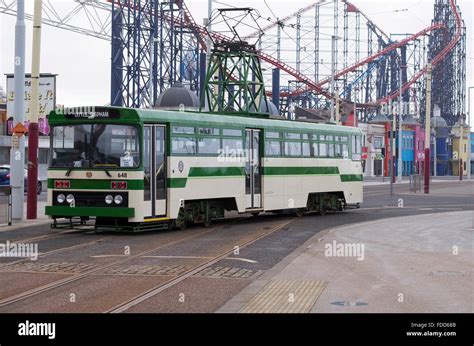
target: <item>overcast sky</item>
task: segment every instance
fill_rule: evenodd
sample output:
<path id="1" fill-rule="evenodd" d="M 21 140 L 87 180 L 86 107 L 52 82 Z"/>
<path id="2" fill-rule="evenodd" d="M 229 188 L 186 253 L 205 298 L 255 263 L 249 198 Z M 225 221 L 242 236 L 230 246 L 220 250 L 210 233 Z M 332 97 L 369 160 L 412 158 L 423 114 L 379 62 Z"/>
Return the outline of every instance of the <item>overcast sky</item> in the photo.
<path id="1" fill-rule="evenodd" d="M 110 98 L 110 44 L 105 41 L 58 29 L 43 25 L 43 31 L 41 71 L 45 73 L 49 72 L 58 74 L 57 99 L 58 104 L 73 105 L 95 104 L 99 105 L 108 103 Z M 433 0 L 353 0 L 352 2 L 364 12 L 380 27 L 387 33 L 415 33 L 430 25 L 433 14 Z M 6 90 L 4 74 L 13 72 L 14 43 L 14 32 L 15 18 L 11 16 L 0 15 L 0 85 Z M 458 0 L 468 31 L 468 62 L 467 84 L 474 85 L 473 71 L 472 67 L 474 62 L 472 26 L 474 15 L 474 0 Z M 276 16 L 283 17 L 314 2 L 314 0 L 265 0 L 271 7 Z M 214 6 L 222 8 L 222 3 L 241 6 L 257 7 L 263 17 L 272 17 L 271 13 L 263 0 L 238 0 L 218 0 Z M 202 18 L 207 17 L 207 0 L 185 0 L 196 20 L 202 24 Z M 26 47 L 27 59 L 27 73 L 31 67 L 31 41 L 32 23 L 27 21 L 27 43 Z M 58 3 L 62 6 L 70 6 L 72 0 L 51 0 L 52 3 Z M 27 0 L 27 12 L 32 13 L 32 0 Z"/>

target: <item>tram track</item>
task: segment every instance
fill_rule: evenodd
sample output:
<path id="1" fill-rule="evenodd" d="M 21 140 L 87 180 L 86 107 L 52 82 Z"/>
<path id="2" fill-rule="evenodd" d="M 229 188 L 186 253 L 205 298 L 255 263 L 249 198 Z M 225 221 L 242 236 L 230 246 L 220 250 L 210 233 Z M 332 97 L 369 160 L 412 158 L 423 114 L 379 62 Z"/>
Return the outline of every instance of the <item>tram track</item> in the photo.
<path id="1" fill-rule="evenodd" d="M 41 241 L 50 239 L 54 239 L 58 238 L 62 235 L 67 234 L 76 234 L 83 233 L 90 230 L 93 230 L 93 226 L 89 229 L 81 229 L 79 230 L 75 229 L 71 229 L 59 232 L 47 234 L 46 235 L 36 236 L 28 238 L 23 238 L 25 239 L 20 238 L 11 240 L 7 240 L 11 243 L 9 244 L 30 243 L 36 241 Z"/>
<path id="2" fill-rule="evenodd" d="M 120 260 L 105 264 L 96 266 L 95 267 L 78 274 L 74 274 L 70 276 L 23 292 L 0 300 L 0 307 L 4 307 L 9 305 L 38 295 L 52 290 L 78 281 L 85 278 L 99 273 L 105 270 L 131 261 L 153 253 L 163 248 L 181 243 L 186 241 L 215 231 L 221 228 L 224 225 L 220 224 L 214 227 L 168 242 L 164 243 L 157 247 L 132 255 Z M 232 224 L 247 219 L 246 217 L 236 217 L 236 218 L 227 220 Z M 2 268 L 2 269 L 14 263 L 9 263 Z"/>
<path id="3" fill-rule="evenodd" d="M 101 238 L 89 242 L 77 244 L 65 247 L 38 254 L 38 258 L 43 258 L 49 256 L 49 255 L 58 254 L 66 251 L 75 250 L 85 247 L 98 244 L 104 241 L 107 238 Z M 23 258 L 21 259 L 16 261 L 5 263 L 0 265 L 0 270 L 9 266 L 21 263 L 29 262 L 32 260 L 28 258 Z"/>
<path id="4" fill-rule="evenodd" d="M 164 282 L 120 304 L 109 310 L 105 311 L 105 313 L 122 313 L 139 304 L 174 286 L 198 273 L 233 254 L 236 246 L 241 250 L 270 235 L 287 226 L 296 220 L 294 218 L 272 228 L 272 229 L 257 236 L 250 237 L 250 239 L 241 242 L 225 250 L 201 264 L 199 264 L 189 269 L 185 272 L 179 275 L 175 276 Z"/>

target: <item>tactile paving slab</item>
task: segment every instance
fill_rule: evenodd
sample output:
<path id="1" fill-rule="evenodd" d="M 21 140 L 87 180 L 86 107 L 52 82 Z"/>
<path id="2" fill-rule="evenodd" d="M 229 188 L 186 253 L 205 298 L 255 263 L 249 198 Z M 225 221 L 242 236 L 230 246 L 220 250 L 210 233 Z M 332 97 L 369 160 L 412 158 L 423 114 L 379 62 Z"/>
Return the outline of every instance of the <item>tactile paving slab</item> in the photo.
<path id="1" fill-rule="evenodd" d="M 256 271 L 248 269 L 239 268 L 233 267 L 210 267 L 202 270 L 194 275 L 199 277 L 218 278 L 223 278 L 248 279 L 260 275 L 262 271 Z"/>
<path id="2" fill-rule="evenodd" d="M 65 262 L 59 263 L 50 263 L 28 262 L 21 262 L 23 263 L 18 263 L 7 266 L 1 269 L 1 271 L 14 272 L 27 272 L 50 273 L 81 273 L 93 269 L 98 266 L 94 264 L 80 263 L 69 263 Z"/>
<path id="3" fill-rule="evenodd" d="M 128 266 L 114 267 L 106 270 L 104 274 L 121 275 L 155 275 L 172 276 L 179 275 L 191 269 L 191 266 L 183 265 L 130 265 Z"/>
<path id="4" fill-rule="evenodd" d="M 327 281 L 304 281 L 282 280 L 272 280 L 238 312 L 244 313 L 305 313 L 309 312 L 327 285 Z"/>

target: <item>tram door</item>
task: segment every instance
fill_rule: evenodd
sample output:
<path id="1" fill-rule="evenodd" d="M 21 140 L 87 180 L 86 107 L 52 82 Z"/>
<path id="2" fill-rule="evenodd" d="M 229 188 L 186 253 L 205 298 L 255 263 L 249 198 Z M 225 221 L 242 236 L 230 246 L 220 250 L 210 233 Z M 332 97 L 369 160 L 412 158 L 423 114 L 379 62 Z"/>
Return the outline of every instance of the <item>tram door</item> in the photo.
<path id="1" fill-rule="evenodd" d="M 166 130 L 165 126 L 159 125 L 145 125 L 144 130 L 144 197 L 145 217 L 150 218 L 164 216 L 166 215 L 166 179 L 167 175 L 166 158 L 166 150 L 165 146 L 166 142 Z"/>
<path id="2" fill-rule="evenodd" d="M 246 174 L 246 209 L 258 209 L 262 207 L 261 202 L 261 168 L 260 145 L 260 130 L 248 129 L 246 131 L 245 147 L 246 149 L 246 164 L 245 168 Z"/>

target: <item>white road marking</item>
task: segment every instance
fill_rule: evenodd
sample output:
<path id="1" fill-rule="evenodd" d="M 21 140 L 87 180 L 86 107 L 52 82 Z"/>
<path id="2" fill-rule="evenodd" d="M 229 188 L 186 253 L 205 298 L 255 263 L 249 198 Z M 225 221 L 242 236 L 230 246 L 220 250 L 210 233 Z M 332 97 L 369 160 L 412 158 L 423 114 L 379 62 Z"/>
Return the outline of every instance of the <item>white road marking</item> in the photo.
<path id="1" fill-rule="evenodd" d="M 242 258 L 235 258 L 229 257 L 226 259 L 235 260 L 239 260 L 244 262 L 253 263 L 258 263 L 258 262 L 253 260 Z"/>
<path id="2" fill-rule="evenodd" d="M 168 258 L 185 259 L 206 259 L 213 258 L 213 257 L 195 256 L 155 256 L 149 255 L 151 256 L 143 256 L 143 258 Z"/>

